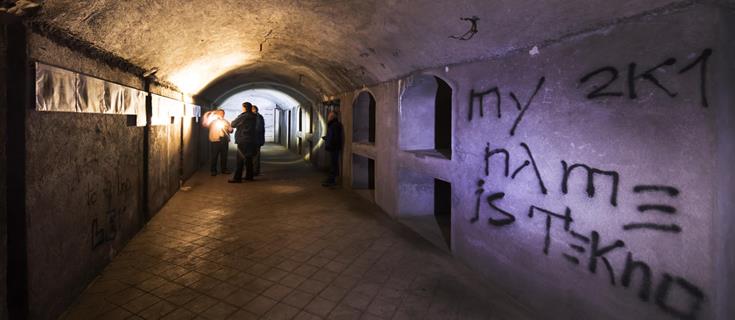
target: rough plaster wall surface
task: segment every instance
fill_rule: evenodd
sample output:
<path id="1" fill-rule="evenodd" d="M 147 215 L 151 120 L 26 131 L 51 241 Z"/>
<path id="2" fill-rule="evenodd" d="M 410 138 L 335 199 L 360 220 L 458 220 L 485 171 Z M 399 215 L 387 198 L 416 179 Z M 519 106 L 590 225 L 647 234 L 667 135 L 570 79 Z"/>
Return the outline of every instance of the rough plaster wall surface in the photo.
<path id="1" fill-rule="evenodd" d="M 351 188 L 352 176 L 352 152 L 353 140 L 351 132 L 353 132 L 353 126 L 352 122 L 353 116 L 353 110 L 352 106 L 354 101 L 358 94 L 353 92 L 350 92 L 339 95 L 340 102 L 341 118 L 343 127 L 344 137 L 344 143 L 341 160 L 342 164 L 342 186 L 346 188 Z"/>
<path id="2" fill-rule="evenodd" d="M 180 160 L 182 118 L 175 117 L 172 124 L 150 126 L 151 130 L 149 140 L 149 189 L 149 213 L 154 214 L 179 190 L 181 178 L 180 168 L 183 164 Z M 151 92 L 166 97 L 180 101 L 182 100 L 182 94 L 169 88 L 155 85 L 151 87 Z"/>
<path id="3" fill-rule="evenodd" d="M 393 198 L 397 192 L 397 183 L 398 179 L 397 170 L 397 163 L 393 161 L 398 143 L 397 128 L 397 117 L 394 116 L 398 107 L 398 84 L 395 82 L 389 82 L 371 87 L 371 91 L 376 95 L 376 141 L 373 147 L 375 156 L 375 203 L 392 216 L 396 211 L 396 204 Z"/>
<path id="4" fill-rule="evenodd" d="M 398 114 L 400 121 L 400 132 L 399 145 L 402 150 L 425 150 L 434 149 L 434 132 L 433 127 L 435 119 L 434 112 L 435 97 L 438 86 L 433 76 L 425 75 L 416 75 L 408 78 L 401 83 L 405 85 L 404 91 L 400 98 L 400 106 Z"/>
<path id="5" fill-rule="evenodd" d="M 181 165 L 179 152 L 180 148 L 180 131 L 181 119 L 177 118 L 173 124 L 156 126 L 151 127 L 150 143 L 149 170 L 150 183 L 149 190 L 149 212 L 156 213 L 170 198 L 179 189 L 180 177 L 179 169 Z"/>
<path id="6" fill-rule="evenodd" d="M 30 305 L 44 307 L 31 309 L 31 317 L 35 319 L 51 319 L 63 312 L 73 299 L 139 229 L 143 222 L 141 218 L 142 128 L 127 126 L 125 116 L 92 114 L 37 112 L 30 109 L 27 114 L 27 169 L 26 178 L 27 184 L 28 248 Z M 31 59 L 86 73 L 101 78 L 139 88 L 141 84 L 137 77 L 122 73 L 82 57 L 39 36 L 33 34 L 28 37 Z"/>
<path id="7" fill-rule="evenodd" d="M 199 167 L 199 163 L 198 159 L 199 155 L 199 138 L 201 124 L 194 118 L 185 118 L 182 120 L 184 139 L 184 178 L 186 179 L 195 173 Z"/>
<path id="8" fill-rule="evenodd" d="M 714 242 L 714 252 L 716 259 L 714 273 L 717 279 L 716 283 L 718 295 L 714 301 L 718 304 L 717 313 L 717 319 L 729 319 L 735 316 L 735 304 L 731 302 L 735 297 L 735 213 L 735 198 L 735 175 L 732 168 L 735 157 L 735 93 L 732 86 L 735 81 L 735 63 L 731 57 L 735 57 L 735 42 L 733 38 L 735 34 L 735 6 L 730 10 L 722 10 L 719 19 L 719 42 L 723 47 L 724 54 L 718 56 L 717 63 L 723 67 L 715 81 L 717 96 L 716 95 L 718 136 L 718 154 L 717 165 L 719 174 L 717 184 L 719 188 L 716 219 L 714 225 L 715 229 L 712 238 Z"/>
<path id="9" fill-rule="evenodd" d="M 140 215 L 141 206 L 142 139 L 141 128 L 127 127 L 125 117 L 109 115 L 84 115 L 69 113 L 44 113 L 29 111 L 28 116 L 28 191 L 27 206 L 29 230 L 28 235 L 30 286 L 30 305 L 44 308 L 31 308 L 32 318 L 46 319 L 56 317 L 138 230 L 142 223 Z"/>
<path id="10" fill-rule="evenodd" d="M 453 89 L 460 99 L 454 110 L 455 145 L 450 173 L 453 190 L 453 226 L 455 255 L 530 305 L 558 318 L 668 319 L 693 313 L 697 318 L 712 318 L 714 281 L 712 272 L 714 250 L 710 240 L 717 192 L 716 139 L 715 115 L 725 105 L 715 104 L 711 96 L 706 107 L 701 95 L 713 93 L 713 75 L 725 71 L 716 58 L 704 60 L 710 47 L 715 58 L 724 54 L 712 22 L 717 20 L 716 12 L 703 6 L 684 11 L 627 22 L 588 36 L 541 48 L 540 54 L 519 53 L 494 61 L 455 66 L 446 75 L 458 85 Z M 635 269 L 629 284 L 623 279 L 628 252 L 635 261 L 651 269 L 650 283 L 644 283 L 641 268 Z M 497 98 L 492 94 L 470 98 L 470 89 L 481 92 L 497 86 L 502 98 L 500 119 L 495 115 Z M 590 187 L 584 167 L 575 166 L 565 183 L 563 165 L 583 164 L 598 170 Z M 505 175 L 504 158 L 497 150 L 507 150 L 510 170 Z M 485 117 L 478 116 L 479 98 L 484 100 Z M 705 64 L 708 75 L 703 82 L 700 71 Z M 647 295 L 640 292 L 641 287 L 650 289 Z"/>
<path id="11" fill-rule="evenodd" d="M 7 101 L 6 82 L 5 84 L 7 69 L 6 62 L 7 44 L 5 27 L 0 27 L 0 76 L 0 94 L 0 319 L 7 319 L 7 282 L 6 278 L 7 270 L 7 211 L 6 203 L 7 188 L 6 184 L 7 162 L 6 143 L 7 139 L 6 124 Z"/>
<path id="12" fill-rule="evenodd" d="M 325 3 L 320 1 L 276 2 L 263 0 L 243 2 L 230 0 L 208 1 L 200 0 L 183 2 L 174 0 L 151 2 L 100 0 L 95 1 L 47 0 L 39 18 L 78 35 L 145 68 L 160 67 L 160 74 L 188 91 L 195 90 L 222 75 L 243 74 L 265 81 L 272 78 L 302 86 L 317 88 L 316 92 L 333 94 L 350 90 L 358 86 L 392 79 L 418 69 L 495 56 L 542 41 L 606 24 L 647 11 L 691 2 L 667 0 L 643 1 L 551 1 L 540 4 L 535 1 L 495 1 L 467 0 L 455 2 L 439 1 L 416 1 L 409 5 L 400 1 L 342 1 Z M 479 16 L 478 32 L 469 42 L 450 38 L 466 33 L 472 24 L 459 18 Z M 193 79 L 187 75 L 191 72 L 201 75 Z M 255 21 L 245 25 L 241 21 Z"/>

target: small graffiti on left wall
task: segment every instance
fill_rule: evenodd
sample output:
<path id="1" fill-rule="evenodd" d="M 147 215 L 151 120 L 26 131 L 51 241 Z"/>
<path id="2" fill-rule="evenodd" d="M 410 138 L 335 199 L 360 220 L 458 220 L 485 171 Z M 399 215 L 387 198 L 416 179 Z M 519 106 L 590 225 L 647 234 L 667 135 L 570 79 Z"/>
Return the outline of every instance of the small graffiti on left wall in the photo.
<path id="1" fill-rule="evenodd" d="M 103 187 L 99 191 L 90 185 L 87 192 L 87 207 L 95 212 L 99 212 L 91 219 L 91 246 L 93 250 L 105 244 L 114 241 L 118 236 L 121 225 L 121 217 L 125 215 L 128 210 L 128 201 L 132 195 L 132 183 L 130 178 L 122 176 L 118 173 L 113 179 L 103 178 Z M 105 209 L 100 210 L 101 206 Z"/>

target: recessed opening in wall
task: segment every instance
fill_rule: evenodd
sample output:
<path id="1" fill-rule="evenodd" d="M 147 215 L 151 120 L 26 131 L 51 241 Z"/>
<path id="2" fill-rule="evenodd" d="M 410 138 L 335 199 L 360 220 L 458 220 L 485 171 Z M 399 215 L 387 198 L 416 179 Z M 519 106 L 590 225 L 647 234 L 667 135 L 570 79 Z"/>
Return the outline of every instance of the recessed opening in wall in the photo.
<path id="1" fill-rule="evenodd" d="M 451 183 L 438 179 L 434 179 L 434 217 L 441 231 L 448 248 L 451 248 Z"/>
<path id="2" fill-rule="evenodd" d="M 374 160 L 366 157 L 355 154 L 353 154 L 352 161 L 352 186 L 353 190 L 370 201 L 374 201 L 375 179 L 375 164 Z"/>
<path id="3" fill-rule="evenodd" d="M 358 96 L 353 105 L 353 142 L 364 143 L 375 143 L 376 109 L 376 103 L 374 98 L 371 93 L 363 90 Z"/>
<path id="4" fill-rule="evenodd" d="M 401 149 L 423 154 L 440 156 L 451 159 L 452 141 L 452 88 L 443 80 L 438 77 L 427 75 L 422 75 L 411 78 L 401 98 L 399 144 Z"/>
<path id="5" fill-rule="evenodd" d="M 301 108 L 299 108 L 298 124 L 298 128 L 301 133 L 303 130 L 303 109 Z"/>
<path id="6" fill-rule="evenodd" d="M 287 125 L 288 128 L 287 133 L 287 143 L 286 145 L 287 149 L 291 149 L 291 144 L 292 124 L 292 114 L 291 110 L 288 110 Z"/>
<path id="7" fill-rule="evenodd" d="M 407 168 L 401 168 L 399 172 L 398 183 L 398 220 L 438 247 L 447 250 L 451 250 L 451 206 L 451 183 Z"/>

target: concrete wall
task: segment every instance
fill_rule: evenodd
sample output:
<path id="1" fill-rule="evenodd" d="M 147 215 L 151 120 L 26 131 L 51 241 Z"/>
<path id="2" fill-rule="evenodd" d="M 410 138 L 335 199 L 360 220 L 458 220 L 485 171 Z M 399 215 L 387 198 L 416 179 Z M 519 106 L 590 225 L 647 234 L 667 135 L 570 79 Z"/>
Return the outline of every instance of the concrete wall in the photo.
<path id="1" fill-rule="evenodd" d="M 182 118 L 183 132 L 183 149 L 184 147 L 183 156 L 183 175 L 184 181 L 190 177 L 200 168 L 201 164 L 198 153 L 200 149 L 200 133 L 201 123 L 195 118 Z M 202 152 L 206 152 L 207 145 L 201 145 Z"/>
<path id="2" fill-rule="evenodd" d="M 733 190 L 732 158 L 735 153 L 733 106 L 733 12 L 706 5 L 697 4 L 652 16 L 643 14 L 603 29 L 586 32 L 533 49 L 514 52 L 493 60 L 443 67 L 423 72 L 443 78 L 453 89 L 453 148 L 452 159 L 399 150 L 398 136 L 417 134 L 414 130 L 433 130 L 433 125 L 400 127 L 398 120 L 407 116 L 399 105 L 399 92 L 405 91 L 409 77 L 366 88 L 375 96 L 378 115 L 375 146 L 352 142 L 352 104 L 359 91 L 339 95 L 346 135 L 343 184 L 350 187 L 353 153 L 376 159 L 375 203 L 396 219 L 410 213 L 404 201 L 416 201 L 409 185 L 399 184 L 398 177 L 415 175 L 442 179 L 452 184 L 452 253 L 489 280 L 549 317 L 560 319 L 608 318 L 613 319 L 726 319 L 732 317 L 733 277 Z M 480 100 L 484 108 L 482 118 L 479 112 Z"/>
<path id="3" fill-rule="evenodd" d="M 36 319 L 49 319 L 59 315 L 135 233 L 142 225 L 142 168 L 143 127 L 128 126 L 126 116 L 115 115 L 37 112 L 31 109 L 27 112 L 26 135 L 27 143 L 26 168 L 27 194 L 26 205 L 28 226 L 29 304 L 45 308 L 31 308 L 30 317 Z M 29 38 L 30 58 L 137 88 L 142 88 L 142 81 L 135 76 L 123 73 L 81 56 L 40 36 L 33 34 Z"/>
<path id="4" fill-rule="evenodd" d="M 32 108 L 27 112 L 26 135 L 27 143 L 26 168 L 27 194 L 29 298 L 31 307 L 30 314 L 31 319 L 52 319 L 60 315 L 86 286 L 145 223 L 143 198 L 144 142 L 144 127 L 129 126 L 126 115 L 37 112 Z M 152 215 L 177 191 L 181 180 L 197 169 L 197 142 L 199 126 L 189 118 L 178 118 L 170 125 L 152 126 L 150 135 L 149 178 L 149 209 Z M 54 65 L 140 89 L 144 84 L 139 76 L 126 73 L 85 57 L 36 34 L 31 34 L 29 40 L 30 56 L 32 60 Z M 180 93 L 153 86 L 153 93 L 181 99 Z"/>
<path id="5" fill-rule="evenodd" d="M 148 189 L 149 193 L 149 212 L 154 213 L 158 211 L 179 188 L 183 178 L 181 169 L 183 165 L 181 157 L 182 147 L 182 118 L 175 117 L 171 124 L 151 126 L 150 141 L 149 174 L 150 184 Z M 169 89 L 157 86 L 153 86 L 150 90 L 154 93 L 173 99 L 181 100 L 181 94 Z"/>
<path id="6" fill-rule="evenodd" d="M 723 10 L 715 21 L 719 21 L 718 38 L 730 40 L 719 41 L 722 52 L 713 63 L 722 66 L 721 72 L 717 73 L 714 81 L 716 105 L 720 107 L 716 110 L 717 136 L 717 166 L 718 178 L 716 184 L 718 188 L 716 210 L 714 214 L 714 225 L 712 237 L 715 255 L 715 264 L 714 273 L 717 280 L 715 289 L 717 294 L 713 301 L 717 306 L 715 311 L 719 319 L 727 319 L 735 316 L 735 303 L 731 303 L 735 297 L 735 241 L 735 198 L 735 174 L 732 169 L 735 152 L 735 92 L 732 87 L 735 82 L 735 64 L 732 59 L 735 55 L 735 1 L 729 1 L 729 10 Z"/>

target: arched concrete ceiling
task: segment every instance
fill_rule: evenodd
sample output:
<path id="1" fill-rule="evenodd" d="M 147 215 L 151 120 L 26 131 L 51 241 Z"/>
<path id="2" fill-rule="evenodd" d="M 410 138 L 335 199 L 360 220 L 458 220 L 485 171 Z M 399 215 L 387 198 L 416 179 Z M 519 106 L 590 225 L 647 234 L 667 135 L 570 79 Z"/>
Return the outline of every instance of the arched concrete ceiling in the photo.
<path id="1" fill-rule="evenodd" d="M 395 78 L 421 69 L 486 58 L 611 23 L 622 18 L 687 1 L 659 0 L 546 0 L 403 0 L 258 0 L 248 1 L 226 0 L 163 0 L 135 1 L 105 0 L 47 0 L 36 18 L 72 34 L 145 68 L 159 67 L 158 76 L 175 84 L 187 93 L 197 94 L 210 87 L 210 99 L 229 89 L 217 89 L 219 80 L 233 85 L 239 81 L 255 80 L 284 83 L 315 97 L 347 91 L 361 86 Z M 470 30 L 470 23 L 459 18 L 478 16 L 478 34 L 466 41 L 449 38 Z"/>

